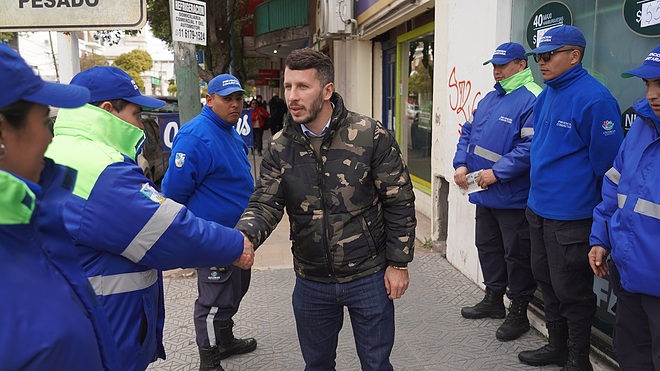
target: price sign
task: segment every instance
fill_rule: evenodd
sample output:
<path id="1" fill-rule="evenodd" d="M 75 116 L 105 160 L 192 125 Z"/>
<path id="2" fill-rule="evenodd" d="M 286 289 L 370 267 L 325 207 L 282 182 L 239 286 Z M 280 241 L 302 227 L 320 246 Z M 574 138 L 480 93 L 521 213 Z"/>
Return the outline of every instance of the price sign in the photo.
<path id="1" fill-rule="evenodd" d="M 655 37 L 660 35 L 660 1 L 656 0 L 625 0 L 623 7 L 623 17 L 628 28 L 637 34 L 642 36 Z"/>
<path id="2" fill-rule="evenodd" d="M 195 0 L 171 0 L 171 8 L 172 36 L 173 41 L 186 42 L 206 46 L 206 3 Z"/>

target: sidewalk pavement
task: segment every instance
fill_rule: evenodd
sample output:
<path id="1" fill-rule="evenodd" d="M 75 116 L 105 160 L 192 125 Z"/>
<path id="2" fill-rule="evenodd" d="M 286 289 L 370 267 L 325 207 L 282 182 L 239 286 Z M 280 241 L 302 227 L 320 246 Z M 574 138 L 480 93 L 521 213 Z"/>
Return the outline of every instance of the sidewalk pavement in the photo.
<path id="1" fill-rule="evenodd" d="M 460 308 L 478 302 L 484 296 L 481 289 L 447 262 L 440 254 L 431 252 L 420 245 L 432 234 L 429 219 L 418 214 L 418 244 L 414 261 L 410 265 L 411 284 L 405 295 L 395 302 L 396 318 L 396 337 L 391 359 L 395 370 L 559 370 L 559 367 L 532 367 L 521 364 L 516 357 L 519 352 L 543 346 L 547 341 L 533 329 L 516 341 L 502 342 L 495 339 L 495 331 L 503 321 L 490 319 L 470 320 L 461 317 Z M 258 342 L 257 350 L 249 354 L 235 356 L 221 362 L 225 370 L 304 370 L 304 364 L 299 347 L 291 304 L 291 296 L 295 280 L 289 242 L 288 221 L 285 217 L 276 230 L 257 252 L 250 289 L 245 297 L 235 318 L 235 336 L 240 337 L 255 337 Z M 165 330 L 165 345 L 167 360 L 160 360 L 150 365 L 149 370 L 158 371 L 172 370 L 181 371 L 199 369 L 199 361 L 192 318 L 193 306 L 197 293 L 195 278 L 179 278 L 187 275 L 170 271 L 165 280 L 166 317 Z M 346 314 L 337 352 L 337 370 L 345 371 L 361 370 L 357 357 L 349 318 Z M 612 370 L 601 363 L 595 363 L 595 370 Z"/>

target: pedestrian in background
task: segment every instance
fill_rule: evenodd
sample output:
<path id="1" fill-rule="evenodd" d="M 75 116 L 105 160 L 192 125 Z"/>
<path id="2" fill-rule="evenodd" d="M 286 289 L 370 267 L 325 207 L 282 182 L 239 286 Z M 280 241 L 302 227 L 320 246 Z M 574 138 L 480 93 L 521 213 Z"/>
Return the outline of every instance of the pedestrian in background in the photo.
<path id="1" fill-rule="evenodd" d="M 660 284 L 660 252 L 658 248 L 660 239 L 660 150 L 658 138 L 660 138 L 660 46 L 657 46 L 646 58 L 641 66 L 625 72 L 622 77 L 627 78 L 635 76 L 643 80 L 646 86 L 646 97 L 632 106 L 637 114 L 612 166 L 605 175 L 602 190 L 603 201 L 594 210 L 590 243 L 592 247 L 589 255 L 591 267 L 596 275 L 602 277 L 609 272 L 617 300 L 615 308 L 616 316 L 613 343 L 617 360 L 623 370 L 660 370 Z M 605 265 L 605 260 L 608 255 L 612 258 Z"/>
<path id="2" fill-rule="evenodd" d="M 200 114 L 181 127 L 174 140 L 168 169 L 163 180 L 163 194 L 188 207 L 197 216 L 233 229 L 243 212 L 254 189 L 254 181 L 247 155 L 247 146 L 234 127 L 241 115 L 243 99 L 245 92 L 237 78 L 228 74 L 222 74 L 212 79 L 208 85 L 207 103 Z M 233 355 L 253 352 L 258 344 L 254 338 L 242 339 L 234 338 L 232 317 L 237 313 L 241 301 L 249 287 L 251 270 L 241 270 L 238 266 L 228 265 L 197 269 L 198 283 L 198 295 L 194 309 L 194 323 L 200 358 L 200 371 L 210 371 L 221 370 L 220 361 Z"/>
<path id="3" fill-rule="evenodd" d="M 250 108 L 252 109 L 251 115 L 254 141 L 254 149 L 259 156 L 262 156 L 263 144 L 263 132 L 267 129 L 266 124 L 270 116 L 268 112 L 265 108 L 261 106 L 257 100 L 252 100 L 250 104 Z"/>
<path id="4" fill-rule="evenodd" d="M 94 294 L 63 223 L 62 205 L 71 194 L 76 175 L 74 170 L 54 163 L 43 155 L 52 138 L 48 125 L 49 105 L 72 108 L 84 105 L 91 95 L 86 88 L 44 82 L 20 56 L 6 44 L 0 44 L 0 79 L 3 83 L 0 99 L 0 273 L 0 364 L 2 370 L 15 371 L 55 369 L 64 370 L 120 370 L 115 345 L 105 314 Z"/>
<path id="5" fill-rule="evenodd" d="M 596 304 L 593 283 L 594 276 L 587 258 L 590 249 L 589 238 L 594 207 L 601 201 L 600 192 L 603 176 L 611 166 L 623 138 L 620 122 L 621 115 L 618 103 L 609 91 L 582 67 L 586 41 L 581 31 L 576 27 L 564 25 L 548 30 L 540 39 L 539 46 L 529 52 L 538 64 L 546 86 L 537 99 L 533 114 L 534 135 L 530 151 L 530 176 L 531 184 L 528 202 L 527 215 L 530 226 L 533 274 L 543 294 L 545 316 L 550 342 L 540 349 L 520 352 L 519 359 L 524 363 L 535 366 L 552 364 L 565 365 L 564 371 L 593 369 L 589 359 L 592 320 L 596 311 Z"/>
<path id="6" fill-rule="evenodd" d="M 297 276 L 292 300 L 300 346 L 307 370 L 334 370 L 339 331 L 343 325 L 344 307 L 348 307 L 362 370 L 393 370 L 389 359 L 394 341 L 394 299 L 400 298 L 406 291 L 409 281 L 407 266 L 413 257 L 416 222 L 412 184 L 397 143 L 387 130 L 373 119 L 347 110 L 340 95 L 334 91 L 334 66 L 328 56 L 308 48 L 292 51 L 285 61 L 284 85 L 286 101 L 290 112 L 285 121 L 283 133 L 274 137 L 262 161 L 258 186 L 237 226 L 257 248 L 275 228 L 283 216 L 285 206 L 290 220 L 294 269 Z"/>
<path id="7" fill-rule="evenodd" d="M 467 173 L 480 171 L 475 183 L 484 190 L 468 194 L 470 202 L 476 204 L 476 228 L 475 239 L 486 290 L 485 298 L 474 306 L 461 308 L 462 317 L 473 319 L 484 318 L 505 318 L 503 299 L 505 292 L 511 301 L 509 312 L 504 323 L 496 330 L 496 339 L 503 341 L 515 340 L 530 329 L 526 310 L 536 290 L 536 283 L 531 271 L 529 229 L 525 214 L 529 185 L 529 149 L 534 131 L 532 127 L 532 112 L 536 97 L 542 90 L 534 81 L 527 63 L 524 47 L 518 43 L 508 42 L 497 47 L 492 58 L 483 64 L 493 64 L 493 75 L 496 81 L 495 90 L 490 92 L 480 101 L 471 121 L 464 123 L 453 162 L 455 170 L 454 178 L 457 185 L 467 191 L 468 187 Z"/>
<path id="8" fill-rule="evenodd" d="M 287 112 L 286 102 L 275 93 L 268 103 L 270 111 L 271 120 L 270 125 L 270 131 L 273 136 L 282 129 L 284 117 Z"/>
<path id="9" fill-rule="evenodd" d="M 85 70 L 74 76 L 71 83 L 88 88 L 91 93 L 90 104 L 74 109 L 60 109 L 54 128 L 55 136 L 48 153 L 55 161 L 76 168 L 79 174 L 72 197 L 65 205 L 66 226 L 76 246 L 88 277 L 109 319 L 120 354 L 122 370 L 143 370 L 158 358 L 166 358 L 162 342 L 163 336 L 164 312 L 162 270 L 213 265 L 223 266 L 241 258 L 235 263 L 250 267 L 253 253 L 243 244 L 243 236 L 238 232 L 195 216 L 184 206 L 163 196 L 145 176 L 134 160 L 144 139 L 140 117 L 141 107 L 157 108 L 165 102 L 141 95 L 136 84 L 127 73 L 116 67 L 101 66 Z"/>

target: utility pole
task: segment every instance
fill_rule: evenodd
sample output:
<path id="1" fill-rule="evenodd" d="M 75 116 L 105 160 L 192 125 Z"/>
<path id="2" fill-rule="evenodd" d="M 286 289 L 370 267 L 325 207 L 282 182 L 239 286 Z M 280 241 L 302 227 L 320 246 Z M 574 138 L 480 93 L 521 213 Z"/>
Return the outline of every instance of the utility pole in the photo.
<path id="1" fill-rule="evenodd" d="M 185 42 L 173 41 L 174 51 L 174 62 L 179 110 L 180 124 L 182 125 L 186 123 L 196 116 L 201 112 L 201 106 L 199 88 L 199 78 L 196 59 L 195 46 Z"/>
<path id="2" fill-rule="evenodd" d="M 79 49 L 77 33 L 74 31 L 69 32 L 57 32 L 58 52 L 60 62 L 59 65 L 59 76 L 60 74 L 59 82 L 64 83 L 69 83 L 73 77 L 80 71 L 80 66 Z"/>

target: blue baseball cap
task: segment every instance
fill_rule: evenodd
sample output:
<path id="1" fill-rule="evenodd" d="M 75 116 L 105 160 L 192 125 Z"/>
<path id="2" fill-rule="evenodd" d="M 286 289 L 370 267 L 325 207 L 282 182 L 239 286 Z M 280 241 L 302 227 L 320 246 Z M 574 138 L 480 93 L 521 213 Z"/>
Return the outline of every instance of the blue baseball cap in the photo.
<path id="1" fill-rule="evenodd" d="M 43 81 L 23 59 L 20 55 L 5 43 L 0 43 L 0 81 L 2 81 L 2 89 L 0 89 L 0 107 L 5 107 L 20 100 L 45 105 L 68 108 L 73 108 L 81 106 L 87 103 L 90 98 L 90 93 L 88 89 L 82 87 L 49 82 Z"/>
<path id="2" fill-rule="evenodd" d="M 525 54 L 529 55 L 549 52 L 560 48 L 566 45 L 586 47 L 586 40 L 582 32 L 577 27 L 566 25 L 562 25 L 549 29 L 544 35 L 540 37 L 540 41 L 537 48 L 530 51 Z"/>
<path id="3" fill-rule="evenodd" d="M 100 102 L 118 99 L 122 99 L 140 106 L 150 108 L 158 108 L 164 105 L 165 101 L 145 96 L 141 94 L 138 87 L 132 78 L 125 72 L 119 68 L 112 66 L 96 66 L 80 72 L 73 77 L 71 84 L 82 86 L 88 88 L 91 94 L 90 102 Z"/>
<path id="4" fill-rule="evenodd" d="M 628 78 L 636 76 L 645 79 L 652 79 L 660 77 L 660 44 L 650 52 L 644 61 L 642 65 L 636 68 L 627 71 L 621 74 L 621 77 Z"/>
<path id="5" fill-rule="evenodd" d="M 209 82 L 208 87 L 208 94 L 216 94 L 222 96 L 227 96 L 235 92 L 240 91 L 244 94 L 247 94 L 245 90 L 242 87 L 239 81 L 235 76 L 228 74 L 222 74 L 215 77 Z"/>
<path id="6" fill-rule="evenodd" d="M 513 42 L 508 42 L 502 44 L 496 48 L 495 52 L 493 53 L 493 57 L 489 60 L 484 62 L 483 65 L 491 63 L 498 65 L 506 64 L 515 59 L 522 59 L 527 60 L 524 47 L 520 44 Z"/>

